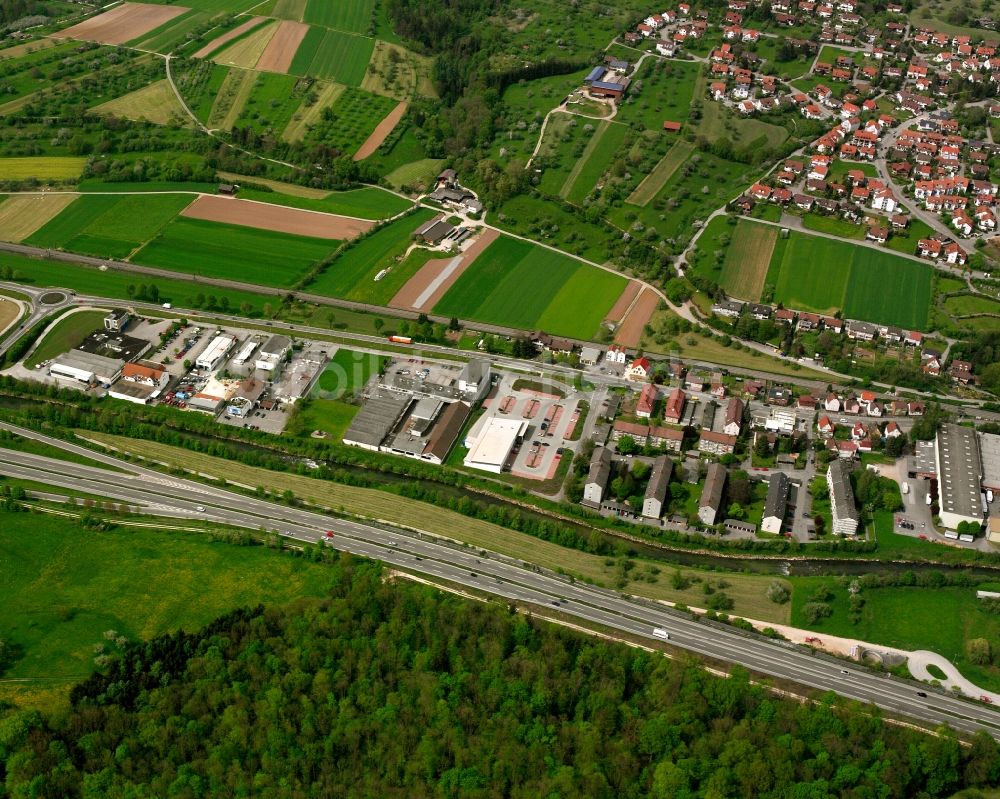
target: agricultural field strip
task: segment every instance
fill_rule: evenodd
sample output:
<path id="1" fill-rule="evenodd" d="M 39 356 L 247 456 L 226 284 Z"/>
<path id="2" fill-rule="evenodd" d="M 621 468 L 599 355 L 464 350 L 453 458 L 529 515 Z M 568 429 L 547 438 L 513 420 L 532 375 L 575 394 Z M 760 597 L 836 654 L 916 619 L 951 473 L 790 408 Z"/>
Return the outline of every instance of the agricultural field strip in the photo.
<path id="1" fill-rule="evenodd" d="M 570 171 L 565 180 L 559 192 L 559 196 L 565 199 L 583 170 L 586 163 L 593 155 L 601 139 L 611 124 L 609 121 L 605 120 L 598 124 L 596 129 L 585 147 L 583 152 Z"/>

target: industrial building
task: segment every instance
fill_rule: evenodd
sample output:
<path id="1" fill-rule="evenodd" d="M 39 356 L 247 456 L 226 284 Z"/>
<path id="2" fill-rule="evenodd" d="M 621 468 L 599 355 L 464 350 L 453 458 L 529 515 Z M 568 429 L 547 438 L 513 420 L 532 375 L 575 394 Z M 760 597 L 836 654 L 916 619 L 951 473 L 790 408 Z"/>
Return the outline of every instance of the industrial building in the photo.
<path id="1" fill-rule="evenodd" d="M 248 365 L 252 363 L 252 357 L 259 344 L 258 340 L 250 339 L 244 343 L 236 355 L 230 360 L 230 367 L 240 371 L 248 369 Z"/>
<path id="2" fill-rule="evenodd" d="M 721 507 L 727 472 L 724 466 L 718 463 L 713 463 L 709 465 L 703 490 L 699 501 L 698 512 L 699 519 L 706 525 L 711 526 L 716 523 Z"/>
<path id="3" fill-rule="evenodd" d="M 53 361 L 49 367 L 48 373 L 52 376 L 71 379 L 86 384 L 97 382 L 107 384 L 113 383 L 121 374 L 125 364 L 124 360 L 105 357 L 77 349 L 73 349 Z"/>
<path id="4" fill-rule="evenodd" d="M 584 503 L 599 506 L 602 501 L 611 471 L 611 451 L 605 447 L 597 447 L 593 452 L 587 479 L 584 485 L 584 494 L 583 499 Z"/>
<path id="5" fill-rule="evenodd" d="M 464 459 L 464 466 L 494 473 L 502 473 L 516 446 L 521 442 L 529 424 L 527 420 L 509 419 L 486 415 L 480 418 L 473 427 L 464 444 L 470 450 Z"/>
<path id="6" fill-rule="evenodd" d="M 642 515 L 647 518 L 657 519 L 662 516 L 674 464 L 672 460 L 665 455 L 660 455 L 654 462 L 643 500 Z"/>
<path id="7" fill-rule="evenodd" d="M 789 477 L 782 472 L 773 472 L 769 478 L 768 491 L 765 502 L 761 527 L 762 531 L 774 534 L 779 534 L 787 511 L 787 503 L 790 485 Z"/>
<path id="8" fill-rule="evenodd" d="M 856 535 L 859 522 L 859 515 L 857 510 L 852 486 L 850 480 L 851 467 L 844 459 L 837 459 L 830 464 L 828 469 L 827 478 L 831 503 L 833 533 L 840 535 Z"/>
<path id="9" fill-rule="evenodd" d="M 982 524 L 985 509 L 981 491 L 983 473 L 978 437 L 974 429 L 950 423 L 941 425 L 936 438 L 936 448 L 939 503 L 939 514 L 942 525 L 954 531 L 963 522 Z"/>
<path id="10" fill-rule="evenodd" d="M 412 395 L 389 395 L 375 396 L 368 400 L 354 418 L 343 438 L 343 443 L 374 451 L 379 451 L 383 443 L 413 401 Z"/>
<path id="11" fill-rule="evenodd" d="M 115 360 L 132 361 L 142 357 L 152 346 L 148 340 L 128 336 L 121 333 L 108 332 L 104 330 L 97 330 L 86 337 L 80 344 L 77 349 L 83 352 Z"/>
<path id="12" fill-rule="evenodd" d="M 423 361 L 411 359 L 394 361 L 387 365 L 380 386 L 393 391 L 421 396 L 433 396 L 446 401 L 461 400 L 474 404 L 483 398 L 488 392 L 492 383 L 492 373 L 489 361 L 475 358 L 461 366 L 433 361 Z"/>
<path id="13" fill-rule="evenodd" d="M 237 341 L 233 336 L 227 335 L 218 335 L 213 339 L 202 353 L 196 358 L 196 366 L 200 369 L 207 371 L 213 371 L 218 367 L 231 350 Z"/>
<path id="14" fill-rule="evenodd" d="M 108 393 L 110 397 L 139 404 L 146 404 L 149 400 L 158 398 L 164 389 L 170 381 L 170 375 L 162 365 L 150 362 L 144 363 L 125 363 L 120 378 L 112 385 Z"/>
<path id="15" fill-rule="evenodd" d="M 1000 495 L 1000 435 L 980 433 L 979 440 L 982 468 L 982 481 L 981 486 L 984 491 L 988 490 Z"/>
<path id="16" fill-rule="evenodd" d="M 471 412 L 471 406 L 462 402 L 447 403 L 434 398 L 424 398 L 415 402 L 382 447 L 382 451 L 426 461 L 439 465 L 443 463 Z"/>
<path id="17" fill-rule="evenodd" d="M 255 362 L 256 369 L 274 375 L 279 371 L 291 346 L 290 338 L 280 335 L 272 335 L 261 348 Z"/>

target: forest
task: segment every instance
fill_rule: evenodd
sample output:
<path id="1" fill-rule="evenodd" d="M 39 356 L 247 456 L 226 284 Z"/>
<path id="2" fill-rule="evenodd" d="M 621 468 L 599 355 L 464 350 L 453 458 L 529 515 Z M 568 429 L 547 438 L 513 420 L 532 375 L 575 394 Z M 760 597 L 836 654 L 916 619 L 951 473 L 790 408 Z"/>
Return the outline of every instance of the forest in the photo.
<path id="1" fill-rule="evenodd" d="M 326 599 L 236 610 L 195 633 L 181 632 L 128 644 L 118 658 L 72 690 L 70 711 L 51 719 L 27 710 L 0 716 L 0 760 L 8 797 L 41 797 L 592 797 L 923 797 L 948 796 L 964 788 L 994 784 L 1000 776 L 1000 755 L 995 742 L 983 733 L 965 748 L 945 729 L 935 736 L 887 723 L 870 709 L 850 706 L 830 695 L 806 704 L 773 696 L 737 668 L 728 679 L 708 675 L 700 665 L 566 630 L 499 605 L 470 601 L 386 576 L 380 565 L 342 555 L 330 564 L 332 586 Z"/>

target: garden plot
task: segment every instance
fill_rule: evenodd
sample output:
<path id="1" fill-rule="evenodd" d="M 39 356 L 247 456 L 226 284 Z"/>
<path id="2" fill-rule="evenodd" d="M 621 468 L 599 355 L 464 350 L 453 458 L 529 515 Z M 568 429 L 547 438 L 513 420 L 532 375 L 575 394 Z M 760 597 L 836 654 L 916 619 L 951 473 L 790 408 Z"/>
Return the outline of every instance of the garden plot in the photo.
<path id="1" fill-rule="evenodd" d="M 360 161 L 374 154 L 404 116 L 408 107 L 408 103 L 404 101 L 398 104 L 377 126 L 353 156 L 353 161 Z"/>
<path id="2" fill-rule="evenodd" d="M 256 65 L 257 69 L 264 71 L 287 73 L 295 55 L 299 47 L 309 30 L 309 26 L 298 22 L 285 20 L 280 23 L 276 31 L 268 43 Z"/>

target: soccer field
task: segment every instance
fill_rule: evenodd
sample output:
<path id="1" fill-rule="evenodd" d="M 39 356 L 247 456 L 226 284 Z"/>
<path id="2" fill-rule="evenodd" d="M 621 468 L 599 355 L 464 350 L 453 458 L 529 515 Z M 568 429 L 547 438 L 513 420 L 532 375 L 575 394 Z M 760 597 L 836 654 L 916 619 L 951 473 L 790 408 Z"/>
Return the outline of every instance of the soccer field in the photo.
<path id="1" fill-rule="evenodd" d="M 849 318 L 916 329 L 925 329 L 931 298 L 931 267 L 881 250 L 804 234 L 792 231 L 784 248 L 776 248 L 772 270 L 777 272 L 775 300 L 793 309 L 830 313 L 840 310 Z"/>

